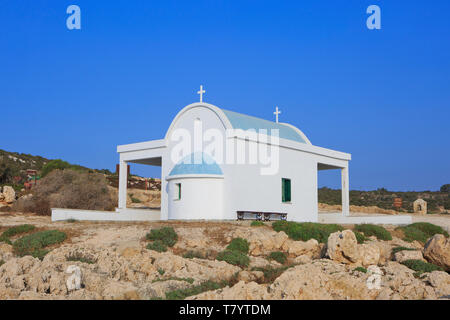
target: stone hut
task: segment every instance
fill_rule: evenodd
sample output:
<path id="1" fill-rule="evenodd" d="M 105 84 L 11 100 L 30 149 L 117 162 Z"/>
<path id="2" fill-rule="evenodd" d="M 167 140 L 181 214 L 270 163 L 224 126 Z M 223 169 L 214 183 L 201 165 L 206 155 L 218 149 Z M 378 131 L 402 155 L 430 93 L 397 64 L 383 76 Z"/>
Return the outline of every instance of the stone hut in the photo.
<path id="1" fill-rule="evenodd" d="M 414 213 L 423 214 L 427 214 L 427 203 L 425 200 L 421 199 L 418 199 L 414 201 L 413 206 Z"/>

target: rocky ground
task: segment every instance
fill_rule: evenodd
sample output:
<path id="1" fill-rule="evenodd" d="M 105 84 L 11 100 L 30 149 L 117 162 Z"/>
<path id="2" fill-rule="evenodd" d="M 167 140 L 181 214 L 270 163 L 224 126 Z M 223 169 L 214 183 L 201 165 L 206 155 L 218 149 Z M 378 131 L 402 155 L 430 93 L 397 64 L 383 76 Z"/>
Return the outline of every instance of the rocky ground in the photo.
<path id="1" fill-rule="evenodd" d="M 345 230 L 331 234 L 326 244 L 322 244 L 313 239 L 306 242 L 289 239 L 285 232 L 275 232 L 268 223 L 260 227 L 251 227 L 249 222 L 155 222 L 135 223 L 51 222 L 49 217 L 0 212 L 0 233 L 12 226 L 23 224 L 32 224 L 40 230 L 55 229 L 66 232 L 69 238 L 55 247 L 41 260 L 30 256 L 18 257 L 13 254 L 12 245 L 0 242 L 0 299 L 154 299 L 165 298 L 167 293 L 188 288 L 197 288 L 208 281 L 222 284 L 221 288 L 209 290 L 191 295 L 186 299 L 448 299 L 450 295 L 450 275 L 444 271 L 435 271 L 419 275 L 398 261 L 407 259 L 434 259 L 445 268 L 449 268 L 450 243 L 448 239 L 437 237 L 427 250 L 420 242 L 406 242 L 397 237 L 392 227 L 393 240 L 383 241 L 373 237 L 363 244 L 358 244 L 353 232 Z M 248 267 L 241 268 L 216 259 L 217 253 L 225 249 L 232 239 L 237 237 L 246 238 L 250 245 L 249 253 L 250 263 Z M 146 249 L 148 242 L 145 237 L 150 229 L 172 226 L 178 235 L 178 240 L 174 246 L 162 253 Z M 287 253 L 288 261 L 283 264 L 267 259 L 269 252 L 280 251 Z M 419 250 L 392 253 L 392 248 L 400 246 Z M 185 253 L 192 251 L 202 258 L 184 258 Z"/>

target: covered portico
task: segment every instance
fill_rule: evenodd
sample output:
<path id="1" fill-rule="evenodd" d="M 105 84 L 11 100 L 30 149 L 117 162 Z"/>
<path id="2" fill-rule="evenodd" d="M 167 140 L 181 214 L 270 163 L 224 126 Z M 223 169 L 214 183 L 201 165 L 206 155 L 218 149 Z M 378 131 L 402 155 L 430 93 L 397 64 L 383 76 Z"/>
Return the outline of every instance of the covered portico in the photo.
<path id="1" fill-rule="evenodd" d="M 345 165 L 341 166 L 333 165 L 319 162 L 317 168 L 318 171 L 325 170 L 331 170 L 336 169 L 341 171 L 341 204 L 342 209 L 341 211 L 343 216 L 349 216 L 350 214 L 350 209 L 349 211 L 350 206 L 349 201 L 349 182 L 348 161 Z"/>
<path id="2" fill-rule="evenodd" d="M 165 138 L 160 140 L 156 140 L 145 142 L 124 145 L 120 145 L 116 148 L 120 158 L 119 173 L 118 208 L 115 210 L 120 213 L 135 211 L 140 209 L 135 209 L 127 208 L 127 186 L 128 176 L 127 167 L 129 163 L 136 163 L 161 167 L 161 178 L 164 171 L 164 160 L 167 146 Z M 167 201 L 165 192 L 161 192 L 161 204 L 160 219 L 167 219 L 167 212 L 164 210 L 166 201 Z M 165 185 L 163 178 L 160 182 L 162 191 Z M 150 212 L 154 212 L 156 210 L 149 210 Z"/>

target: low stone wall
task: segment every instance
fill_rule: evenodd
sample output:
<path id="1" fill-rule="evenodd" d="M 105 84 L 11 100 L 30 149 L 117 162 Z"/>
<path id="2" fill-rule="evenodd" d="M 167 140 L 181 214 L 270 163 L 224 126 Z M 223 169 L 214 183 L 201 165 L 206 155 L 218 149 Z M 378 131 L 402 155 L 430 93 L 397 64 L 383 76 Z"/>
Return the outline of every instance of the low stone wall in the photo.
<path id="1" fill-rule="evenodd" d="M 63 221 L 67 220 L 72 219 L 80 221 L 155 221 L 160 220 L 160 210 L 128 209 L 130 208 L 122 209 L 116 209 L 116 211 L 104 211 L 86 210 L 70 209 L 52 208 L 52 221 Z"/>

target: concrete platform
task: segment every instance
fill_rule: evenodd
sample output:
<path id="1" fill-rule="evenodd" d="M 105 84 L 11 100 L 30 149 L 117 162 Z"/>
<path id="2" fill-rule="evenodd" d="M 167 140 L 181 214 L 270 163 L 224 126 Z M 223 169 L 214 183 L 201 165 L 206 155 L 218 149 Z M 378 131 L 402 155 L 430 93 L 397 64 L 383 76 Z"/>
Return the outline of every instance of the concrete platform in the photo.
<path id="1" fill-rule="evenodd" d="M 360 215 L 356 214 L 353 214 L 349 216 L 345 216 L 341 213 L 319 213 L 319 223 L 347 224 L 377 224 L 400 225 L 406 225 L 412 223 L 412 217 L 409 215 L 396 215 L 374 214 L 364 214 Z"/>
<path id="2" fill-rule="evenodd" d="M 104 211 L 88 210 L 70 209 L 52 208 L 52 215 L 51 217 L 52 221 L 63 221 L 73 219 L 80 221 L 156 221 L 160 220 L 160 210 L 144 209 L 132 209 L 128 208 L 124 209 L 116 209 L 116 211 Z"/>

